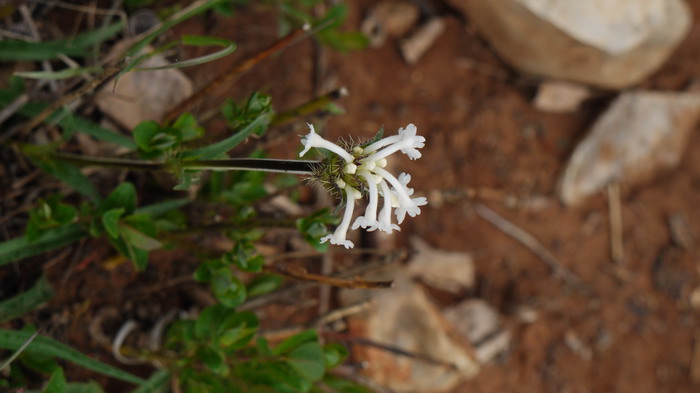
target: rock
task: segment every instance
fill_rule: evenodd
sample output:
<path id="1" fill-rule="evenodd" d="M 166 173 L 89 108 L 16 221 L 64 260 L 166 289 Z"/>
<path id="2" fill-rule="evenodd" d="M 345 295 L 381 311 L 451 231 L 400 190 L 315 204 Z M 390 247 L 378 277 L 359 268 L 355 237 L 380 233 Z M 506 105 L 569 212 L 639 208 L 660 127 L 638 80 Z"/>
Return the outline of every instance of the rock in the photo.
<path id="1" fill-rule="evenodd" d="M 413 29 L 420 15 L 418 7 L 415 3 L 408 1 L 401 1 L 390 0 L 379 2 L 370 9 L 362 23 L 360 30 L 369 40 L 370 47 L 378 47 L 382 46 L 388 37 L 398 38 L 403 36 Z"/>
<path id="2" fill-rule="evenodd" d="M 474 348 L 476 357 L 480 364 L 485 364 L 490 362 L 509 349 L 511 340 L 511 333 L 503 329 L 500 315 L 497 310 L 483 300 L 475 299 L 465 301 L 444 311 L 445 318 L 449 321 L 462 336 L 469 340 Z"/>
<path id="3" fill-rule="evenodd" d="M 433 248 L 427 242 L 417 237 L 411 239 L 411 243 L 416 252 L 412 259 L 408 262 L 407 270 L 410 275 L 420 279 L 431 287 L 455 294 L 458 294 L 473 287 L 475 280 L 475 272 L 473 259 L 470 254 L 463 252 L 452 252 Z"/>
<path id="4" fill-rule="evenodd" d="M 638 184 L 648 179 L 661 170 L 675 166 L 680 160 L 690 134 L 700 115 L 700 92 L 674 93 L 638 91 L 621 94 L 609 108 L 595 123 L 589 133 L 576 148 L 563 174 L 560 184 L 560 198 L 566 204 L 577 204 L 586 197 L 597 192 L 612 182 L 623 181 L 629 185 Z"/>
<path id="5" fill-rule="evenodd" d="M 463 12 L 504 59 L 520 70 L 534 75 L 583 83 L 610 89 L 619 89 L 636 84 L 658 69 L 688 32 L 691 24 L 691 14 L 686 4 L 681 0 L 584 0 L 447 0 L 456 8 Z"/>
<path id="6" fill-rule="evenodd" d="M 478 372 L 479 366 L 471 354 L 467 343 L 460 341 L 450 325 L 430 301 L 420 286 L 415 284 L 406 276 L 400 276 L 396 278 L 394 289 L 375 293 L 373 309 L 364 320 L 354 320 L 351 324 L 351 330 L 361 330 L 367 339 L 377 343 L 414 353 L 429 358 L 434 361 L 399 355 L 388 351 L 370 347 L 362 347 L 357 357 L 368 363 L 367 372 L 371 379 L 393 391 L 449 391 L 461 382 L 474 376 Z"/>
<path id="7" fill-rule="evenodd" d="M 130 130 L 142 121 L 149 120 L 160 121 L 167 111 L 193 93 L 193 84 L 182 71 L 175 69 L 166 69 L 153 71 L 134 71 L 126 73 L 120 77 L 115 87 L 112 83 L 107 84 L 96 94 L 96 101 L 100 110 L 121 126 Z M 170 64 L 163 55 L 157 54 L 140 65 L 141 68 L 156 67 Z"/>
<path id="8" fill-rule="evenodd" d="M 580 107 L 581 103 L 590 96 L 590 90 L 585 86 L 568 82 L 558 81 L 545 81 L 539 85 L 538 91 L 533 102 L 534 107 L 540 111 L 556 113 L 571 113 L 577 111 Z"/>
<path id="9" fill-rule="evenodd" d="M 421 26 L 409 37 L 400 43 L 400 49 L 405 62 L 411 65 L 415 64 L 432 46 L 437 39 L 445 30 L 445 23 L 443 19 L 437 18 L 433 18 Z"/>

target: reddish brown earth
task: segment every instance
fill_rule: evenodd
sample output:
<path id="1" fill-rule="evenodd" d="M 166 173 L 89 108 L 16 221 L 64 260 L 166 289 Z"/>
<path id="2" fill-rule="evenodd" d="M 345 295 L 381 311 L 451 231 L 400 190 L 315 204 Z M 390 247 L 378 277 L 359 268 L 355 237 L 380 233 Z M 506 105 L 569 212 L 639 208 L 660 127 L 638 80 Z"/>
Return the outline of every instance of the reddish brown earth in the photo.
<path id="1" fill-rule="evenodd" d="M 484 299 L 497 307 L 514 333 L 513 348 L 498 363 L 486 366 L 476 378 L 458 387 L 457 392 L 618 392 L 622 393 L 695 392 L 700 388 L 700 371 L 690 372 L 700 332 L 699 310 L 691 305 L 690 292 L 699 286 L 700 248 L 681 249 L 673 241 L 668 222 L 670 215 L 682 215 L 697 236 L 700 231 L 700 138 L 696 129 L 680 167 L 658 175 L 650 182 L 633 188 L 621 187 L 625 259 L 621 264 L 611 261 L 608 201 L 603 193 L 574 208 L 564 207 L 556 199 L 556 182 L 572 149 L 615 94 L 602 92 L 572 115 L 549 114 L 536 111 L 530 103 L 537 81 L 510 70 L 458 15 L 447 13 L 447 30 L 415 67 L 403 63 L 394 41 L 389 40 L 383 47 L 344 54 L 326 52 L 325 70 L 318 74 L 315 48 L 308 40 L 259 65 L 243 79 L 219 94 L 240 99 L 257 88 L 271 93 L 276 108 L 284 110 L 312 98 L 317 75 L 331 87 L 346 86 L 351 94 L 340 101 L 347 114 L 329 118 L 326 127 L 332 137 L 354 136 L 371 137 L 382 125 L 390 132 L 413 122 L 427 139 L 421 160 L 396 162 L 396 168 L 413 174 L 412 186 L 431 200 L 419 217 L 405 221 L 395 245 L 407 245 L 409 236 L 418 235 L 438 248 L 471 252 L 475 258 L 478 285 L 470 296 Z M 107 305 L 116 307 L 122 315 L 106 330 L 113 332 L 120 321 L 133 317 L 147 323 L 174 306 L 184 308 L 203 303 L 193 282 L 165 287 L 167 280 L 189 274 L 197 263 L 185 255 L 163 252 L 154 257 L 146 273 L 137 274 L 126 264 L 110 270 L 83 261 L 94 252 L 98 259 L 113 255 L 103 243 L 92 242 L 72 250 L 69 256 L 46 268 L 59 293 L 49 306 L 35 315 L 37 323 L 58 327 L 49 333 L 93 356 L 109 361 L 110 355 L 86 334 L 86 322 Z M 231 20 L 190 21 L 177 31 L 231 38 L 240 45 L 234 56 L 187 71 L 198 86 L 245 55 L 258 51 L 277 37 L 274 18 L 265 12 L 247 11 Z M 643 84 L 644 89 L 680 90 L 700 79 L 700 23 L 696 25 L 665 67 Z M 486 205 L 535 237 L 584 282 L 584 290 L 560 281 L 535 254 L 474 213 L 477 202 Z M 276 157 L 293 157 L 301 128 L 269 153 Z M 369 0 L 353 6 L 348 25 L 356 28 Z M 574 351 L 564 338 L 575 337 L 591 352 Z M 466 58 L 486 65 L 489 74 L 464 66 Z M 692 1 L 694 20 L 700 20 L 700 2 Z M 534 321 L 523 321 L 523 309 L 536 314 Z M 545 203 L 529 207 L 524 202 L 536 197 Z M 83 371 L 71 368 L 73 377 L 87 377 Z M 24 269 L 39 271 L 38 263 Z M 4 272 L 3 283 L 14 275 Z M 60 281 L 71 266 L 68 280 Z M 123 386 L 111 382 L 110 390 Z"/>

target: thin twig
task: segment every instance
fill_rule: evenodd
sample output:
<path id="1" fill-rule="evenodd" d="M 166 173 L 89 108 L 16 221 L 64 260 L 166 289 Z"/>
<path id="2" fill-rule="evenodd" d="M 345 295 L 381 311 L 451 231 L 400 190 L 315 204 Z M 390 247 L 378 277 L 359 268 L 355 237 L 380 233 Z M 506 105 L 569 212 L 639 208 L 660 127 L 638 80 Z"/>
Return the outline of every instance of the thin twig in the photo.
<path id="1" fill-rule="evenodd" d="M 353 336 L 343 333 L 325 333 L 335 340 L 346 342 L 351 344 L 375 348 L 395 355 L 423 361 L 427 363 L 443 367 L 452 370 L 457 370 L 458 368 L 455 364 L 438 359 L 426 354 L 419 353 L 392 345 L 377 342 L 367 338 Z"/>
<path id="2" fill-rule="evenodd" d="M 231 69 L 219 75 L 206 85 L 172 109 L 168 111 L 163 118 L 165 123 L 172 121 L 184 112 L 189 111 L 192 107 L 221 86 L 230 84 L 242 74 L 246 72 L 259 63 L 273 54 L 283 49 L 296 42 L 296 39 L 309 30 L 303 28 L 294 30 L 284 37 L 276 41 L 265 49 L 252 56 L 247 58 Z"/>
<path id="3" fill-rule="evenodd" d="M 505 219 L 489 208 L 481 204 L 476 204 L 475 209 L 476 213 L 496 227 L 525 246 L 543 261 L 553 272 L 555 276 L 574 286 L 579 287 L 582 285 L 580 278 L 567 268 L 546 248 L 533 236 Z"/>
<path id="4" fill-rule="evenodd" d="M 305 268 L 284 268 L 277 266 L 264 266 L 263 271 L 270 273 L 279 274 L 291 278 L 306 281 L 312 281 L 331 286 L 343 288 L 360 289 L 382 289 L 389 288 L 393 285 L 393 281 L 369 281 L 357 278 L 355 279 L 347 279 L 322 275 L 307 272 Z"/>
<path id="5" fill-rule="evenodd" d="M 23 132 L 28 133 L 45 120 L 57 110 L 62 107 L 69 104 L 101 86 L 103 84 L 118 74 L 122 69 L 122 62 L 109 67 L 89 82 L 85 83 L 80 87 L 74 91 L 66 94 L 46 107 L 46 108 L 35 117 L 26 122 L 22 129 Z"/>
<path id="6" fill-rule="evenodd" d="M 619 185 L 616 183 L 612 183 L 607 187 L 608 195 L 610 230 L 611 257 L 614 262 L 619 264 L 624 261 L 623 221 L 620 194 Z"/>

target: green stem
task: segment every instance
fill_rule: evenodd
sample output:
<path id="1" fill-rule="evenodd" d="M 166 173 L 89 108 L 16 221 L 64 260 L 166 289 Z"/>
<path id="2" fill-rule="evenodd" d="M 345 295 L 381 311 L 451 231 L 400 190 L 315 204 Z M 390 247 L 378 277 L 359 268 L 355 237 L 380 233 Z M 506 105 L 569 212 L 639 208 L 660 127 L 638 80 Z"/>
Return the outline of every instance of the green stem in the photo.
<path id="1" fill-rule="evenodd" d="M 306 175 L 312 174 L 319 161 L 269 159 L 241 158 L 214 160 L 188 160 L 173 164 L 164 162 L 116 158 L 110 158 L 80 155 L 65 153 L 54 153 L 49 157 L 62 161 L 81 166 L 93 166 L 134 170 L 165 171 L 178 167 L 190 170 L 214 170 L 218 171 L 237 170 L 244 170 L 270 172 Z"/>

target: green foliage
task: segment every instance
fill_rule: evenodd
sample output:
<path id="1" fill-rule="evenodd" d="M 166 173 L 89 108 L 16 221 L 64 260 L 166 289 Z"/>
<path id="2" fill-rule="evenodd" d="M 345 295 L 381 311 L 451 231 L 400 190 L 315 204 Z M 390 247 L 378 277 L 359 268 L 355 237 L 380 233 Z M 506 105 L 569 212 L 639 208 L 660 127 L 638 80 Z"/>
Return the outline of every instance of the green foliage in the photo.
<path id="1" fill-rule="evenodd" d="M 0 323 L 6 322 L 22 315 L 34 309 L 40 305 L 47 302 L 53 295 L 53 289 L 44 276 L 40 276 L 42 277 L 35 283 L 33 287 L 26 291 L 13 297 L 0 302 Z"/>
<path id="2" fill-rule="evenodd" d="M 144 382 L 142 379 L 124 371 L 91 358 L 73 349 L 50 338 L 39 335 L 24 349 L 25 353 L 57 357 L 71 362 L 86 368 L 111 377 L 136 384 L 140 384 Z M 32 336 L 32 332 L 26 331 L 15 331 L 0 329 L 0 348 L 4 349 L 15 350 L 19 349 Z"/>
<path id="3" fill-rule="evenodd" d="M 321 345 L 315 330 L 304 331 L 274 346 L 259 336 L 259 323 L 254 313 L 236 310 L 249 298 L 277 290 L 284 280 L 280 276 L 263 273 L 265 260 L 255 247 L 265 233 L 265 225 L 296 226 L 307 241 L 322 251 L 328 246 L 317 243 L 327 232 L 326 225 L 338 223 L 325 209 L 298 221 L 259 219 L 257 206 L 268 194 L 267 181 L 280 188 L 297 186 L 297 177 L 283 176 L 273 179 L 258 171 L 213 172 L 198 193 L 190 193 L 190 198 L 171 199 L 140 207 L 136 186 L 124 180 L 110 192 L 99 186 L 72 161 L 58 159 L 55 151 L 79 132 L 127 149 L 126 155 L 151 161 L 181 177 L 177 189 L 187 189 L 201 177 L 202 168 L 195 165 L 197 160 L 227 159 L 229 152 L 248 139 L 264 135 L 275 115 L 270 96 L 255 91 L 243 102 L 226 101 L 220 110 L 230 132 L 219 139 L 206 134 L 193 114 L 185 113 L 171 123 L 141 122 L 129 136 L 103 128 L 89 120 L 71 113 L 67 106 L 46 117 L 45 123 L 59 126 L 63 133 L 49 145 L 20 147 L 36 166 L 77 192 L 67 196 L 51 195 L 38 200 L 30 212 L 24 236 L 0 243 L 0 266 L 51 251 L 87 237 L 106 238 L 115 250 L 131 260 L 138 271 L 146 268 L 151 251 L 179 246 L 178 239 L 184 232 L 204 226 L 213 214 L 203 220 L 186 209 L 191 202 L 196 206 L 211 206 L 222 233 L 233 242 L 228 252 L 212 255 L 197 251 L 202 260 L 194 278 L 207 284 L 219 303 L 202 311 L 195 320 L 177 320 L 167 329 L 164 352 L 154 353 L 167 369 L 158 371 L 146 380 L 100 362 L 50 338 L 27 331 L 0 330 L 0 348 L 15 352 L 4 363 L 10 370 L 0 378 L 0 390 L 7 387 L 24 388 L 37 373 L 46 381 L 44 392 L 102 392 L 98 384 L 66 382 L 62 359 L 102 374 L 138 385 L 134 393 L 167 391 L 173 377 L 183 392 L 300 392 L 317 391 L 320 384 L 339 386 L 338 391 L 354 391 L 326 374 L 348 357 L 346 348 L 336 344 Z M 216 46 L 213 53 L 160 68 L 175 68 L 204 63 L 227 55 L 237 48 L 233 42 L 213 37 L 187 36 L 164 44 L 149 54 L 141 52 L 172 26 L 210 9 L 229 15 L 241 1 L 213 0 L 195 3 L 165 20 L 159 28 L 129 48 L 122 73 L 134 70 L 147 58 L 177 45 Z M 61 55 L 83 57 L 98 53 L 97 46 L 121 31 L 122 25 L 116 24 L 66 40 L 41 43 L 0 42 L 0 60 L 53 60 Z M 284 14 L 291 20 L 310 22 L 316 27 L 315 36 L 320 42 L 345 50 L 363 46 L 359 35 L 338 31 L 347 14 L 344 6 L 332 7 L 324 17 L 314 21 L 309 10 L 320 0 L 282 1 Z M 9 321 L 47 302 L 54 292 L 43 276 L 28 290 L 0 303 L 0 323 Z M 68 78 L 102 70 L 85 65 L 102 63 L 81 63 L 81 67 L 53 72 L 37 71 L 20 74 L 26 78 L 51 79 Z M 3 125 L 14 127 L 46 110 L 48 104 L 32 102 L 23 105 Z M 0 109 L 10 105 L 26 92 L 22 79 L 14 77 L 6 89 L 0 89 Z M 150 4 L 150 0 L 131 0 L 124 3 L 129 11 Z M 263 158 L 257 151 L 252 157 Z"/>
<path id="4" fill-rule="evenodd" d="M 189 353 L 195 356 L 181 357 L 176 372 L 184 391 L 229 391 L 234 386 L 241 391 L 268 391 L 271 387 L 274 391 L 289 392 L 307 392 L 326 375 L 326 371 L 338 365 L 347 354 L 347 350 L 338 345 L 320 346 L 315 330 L 308 330 L 292 336 L 272 349 L 263 338 L 254 339 L 259 327 L 257 319 L 253 313 L 236 311 L 223 305 L 215 305 L 204 310 L 196 320 L 181 320 L 172 325 L 166 335 L 166 345 L 169 350 L 179 353 Z M 219 390 L 227 386 L 229 390 Z"/>
<path id="5" fill-rule="evenodd" d="M 112 37 L 124 28 L 123 23 L 119 22 L 97 30 L 81 34 L 69 40 L 63 40 L 44 42 L 33 42 L 10 40 L 6 40 L 0 41 L 0 62 L 15 61 L 34 61 L 55 59 L 61 55 L 80 57 L 91 55 L 90 48 Z"/>
<path id="6" fill-rule="evenodd" d="M 306 217 L 297 219 L 296 224 L 297 228 L 303 236 L 305 240 L 317 250 L 324 253 L 327 249 L 328 245 L 327 243 L 320 243 L 320 238 L 328 234 L 328 231 L 326 225 L 337 225 L 339 221 L 338 217 L 331 215 L 330 210 L 326 208 L 318 211 Z"/>

